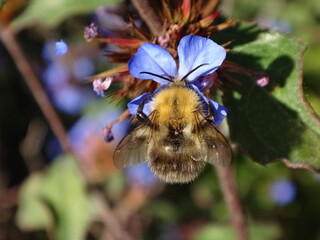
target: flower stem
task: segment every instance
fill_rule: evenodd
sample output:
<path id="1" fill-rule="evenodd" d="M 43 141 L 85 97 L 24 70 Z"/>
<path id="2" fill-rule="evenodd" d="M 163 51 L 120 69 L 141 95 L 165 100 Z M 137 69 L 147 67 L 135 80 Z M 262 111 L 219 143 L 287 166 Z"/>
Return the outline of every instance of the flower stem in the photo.
<path id="1" fill-rule="evenodd" d="M 65 129 L 58 115 L 55 111 L 53 107 L 41 85 L 39 80 L 33 71 L 31 65 L 19 46 L 16 40 L 15 35 L 10 26 L 6 27 L 0 23 L 0 40 L 1 40 L 11 56 L 29 88 L 40 108 L 47 120 L 58 140 L 65 152 L 73 153 L 75 155 L 72 148 Z M 105 225 L 111 231 L 113 239 L 118 240 L 130 240 L 132 239 L 129 235 L 126 230 L 124 230 L 109 205 L 108 201 L 103 201 L 104 210 L 102 219 Z M 97 189 L 94 193 L 100 198 L 101 194 Z M 88 181 L 83 174 L 85 180 Z"/>
<path id="2" fill-rule="evenodd" d="M 131 0 L 132 4 L 134 5 L 138 12 L 141 17 L 142 18 L 149 28 L 152 34 L 156 37 L 160 36 L 162 34 L 163 28 L 161 24 L 160 20 L 158 16 L 154 11 L 153 9 L 149 4 L 148 0 Z"/>
<path id="3" fill-rule="evenodd" d="M 232 167 L 231 164 L 227 166 L 215 166 L 223 196 L 228 207 L 231 217 L 231 221 L 236 233 L 238 240 L 249 240 L 248 235 L 246 227 L 246 221 L 237 190 Z"/>
<path id="4" fill-rule="evenodd" d="M 72 152 L 72 148 L 67 136 L 66 132 L 56 112 L 52 106 L 48 98 L 41 85 L 39 80 L 33 71 L 31 66 L 27 58 L 23 53 L 16 40 L 15 35 L 10 26 L 6 27 L 0 25 L 0 38 L 6 48 L 11 56 L 29 88 L 33 95 L 42 112 L 46 118 L 58 140 L 65 152 Z"/>
<path id="5" fill-rule="evenodd" d="M 101 191 L 96 191 L 92 194 L 96 197 L 96 199 L 102 203 L 103 209 L 101 216 L 103 221 L 106 225 L 107 227 L 106 231 L 110 232 L 113 239 L 118 240 L 132 240 L 131 236 L 129 235 L 125 229 L 123 229 L 121 223 L 120 223 L 118 218 L 115 214 L 114 211 L 104 199 L 104 196 L 99 192 Z"/>

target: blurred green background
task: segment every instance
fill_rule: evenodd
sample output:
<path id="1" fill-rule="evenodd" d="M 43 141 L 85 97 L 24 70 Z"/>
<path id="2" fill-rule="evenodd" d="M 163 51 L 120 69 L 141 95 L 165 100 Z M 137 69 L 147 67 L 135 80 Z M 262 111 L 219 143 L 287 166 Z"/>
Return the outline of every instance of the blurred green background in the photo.
<path id="1" fill-rule="evenodd" d="M 81 157 L 81 164 L 85 169 L 90 186 L 85 185 L 83 179 L 74 163 L 78 161 L 71 156 L 63 155 L 59 145 L 17 68 L 4 46 L 0 44 L 0 239 L 52 239 L 55 234 L 60 239 L 110 239 L 102 226 L 101 215 L 103 205 L 95 195 L 96 191 L 102 192 L 121 222 L 127 226 L 135 239 L 163 239 L 167 240 L 193 239 L 197 240 L 236 239 L 229 221 L 230 217 L 214 171 L 210 165 L 193 183 L 185 185 L 165 185 L 157 181 L 144 165 L 140 165 L 124 171 L 115 170 L 112 164 L 112 154 L 115 143 L 107 145 L 100 134 L 104 125 L 118 117 L 125 108 L 125 101 L 117 105 L 109 103 L 108 98 L 98 98 L 92 90 L 91 84 L 86 82 L 86 77 L 106 70 L 111 65 L 103 55 L 103 49 L 95 43 L 86 43 L 83 38 L 84 27 L 95 21 L 100 21 L 107 26 L 120 24 L 115 17 L 111 23 L 105 7 L 117 1 L 83 0 L 63 1 L 33 0 L 28 2 L 21 1 L 22 8 L 14 21 L 14 26 L 19 30 L 17 38 L 23 51 L 42 82 L 46 92 L 70 134 L 73 146 Z M 236 153 L 233 166 L 244 210 L 248 220 L 251 240 L 298 240 L 302 239 L 320 240 L 320 176 L 306 170 L 290 169 L 279 162 L 264 166 L 255 163 L 240 153 Z M 220 7 L 226 17 L 247 21 L 256 21 L 259 25 L 276 29 L 281 32 L 288 33 L 308 44 L 304 57 L 304 87 L 305 96 L 316 112 L 320 114 L 320 14 L 320 1 L 316 0 L 258 0 L 224 0 Z M 54 43 L 62 39 L 68 44 L 69 48 L 67 55 L 53 55 Z M 128 122 L 124 122 L 114 130 L 116 142 L 126 133 Z M 119 87 L 115 83 L 110 92 Z M 53 234 L 53 226 L 58 231 Z"/>

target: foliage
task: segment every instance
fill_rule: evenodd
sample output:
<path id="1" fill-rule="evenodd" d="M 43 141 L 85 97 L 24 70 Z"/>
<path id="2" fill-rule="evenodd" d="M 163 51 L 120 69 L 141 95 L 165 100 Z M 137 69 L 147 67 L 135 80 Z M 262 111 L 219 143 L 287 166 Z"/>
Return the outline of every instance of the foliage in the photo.
<path id="1" fill-rule="evenodd" d="M 252 71 L 267 73 L 270 79 L 269 85 L 264 88 L 259 87 L 252 79 L 241 75 L 233 76 L 242 82 L 237 90 L 224 96 L 224 103 L 230 110 L 228 121 L 230 128 L 231 139 L 239 145 L 240 149 L 252 156 L 256 161 L 264 164 L 281 159 L 288 159 L 295 163 L 306 163 L 320 168 L 320 150 L 317 146 L 320 142 L 320 124 L 319 119 L 305 100 L 302 90 L 302 64 L 301 60 L 305 45 L 291 36 L 281 34 L 271 31 L 261 29 L 254 25 L 243 24 L 234 29 L 228 29 L 227 33 L 230 39 L 235 39 L 231 47 L 232 51 L 229 55 L 230 60 Z"/>
<path id="2" fill-rule="evenodd" d="M 53 1 L 47 0 L 31 0 L 27 7 L 21 15 L 14 19 L 13 23 L 13 27 L 18 30 L 38 24 L 42 25 L 44 27 L 54 28 L 63 21 L 72 16 L 77 15 L 83 14 L 87 14 L 91 12 L 98 7 L 104 4 L 113 4 L 121 2 L 120 0 L 93 0 L 89 1 L 81 0 L 70 0 L 66 1 L 62 0 L 57 0 Z"/>
<path id="3" fill-rule="evenodd" d="M 20 196 L 20 207 L 18 212 L 17 219 L 19 226 L 24 229 L 37 230 L 44 228 L 49 229 L 55 229 L 56 239 L 67 240 L 72 240 L 83 239 L 86 233 L 87 227 L 92 217 L 94 207 L 90 203 L 89 197 L 86 193 L 85 185 L 74 158 L 71 156 L 65 156 L 57 159 L 55 161 L 44 175 L 38 173 L 32 175 L 25 183 Z"/>
<path id="4" fill-rule="evenodd" d="M 206 226 L 200 231 L 198 233 L 194 240 L 201 240 L 222 239 L 236 239 L 236 237 L 233 232 L 230 226 L 222 226 L 216 225 L 210 226 Z M 250 238 L 260 240 L 265 240 L 276 239 L 279 235 L 279 231 L 276 226 L 269 225 L 265 224 L 254 224 L 256 225 L 249 226 L 249 234 Z"/>

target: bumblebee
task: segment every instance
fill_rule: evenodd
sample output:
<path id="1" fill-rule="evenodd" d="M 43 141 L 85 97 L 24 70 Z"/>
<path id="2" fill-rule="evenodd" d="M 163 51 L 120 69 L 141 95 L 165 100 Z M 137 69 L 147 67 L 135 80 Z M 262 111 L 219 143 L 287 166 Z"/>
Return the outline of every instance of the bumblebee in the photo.
<path id="1" fill-rule="evenodd" d="M 117 167 L 125 167 L 146 161 L 153 173 L 166 183 L 186 183 L 194 180 L 203 169 L 206 163 L 224 165 L 230 164 L 232 158 L 232 154 L 230 146 L 226 138 L 213 126 L 214 118 L 214 107 L 210 101 L 204 102 L 196 90 L 185 80 L 187 76 L 197 69 L 202 66 L 202 64 L 182 78 L 169 79 L 159 76 L 170 82 L 167 86 L 146 96 L 139 105 L 133 120 L 133 130 L 125 137 L 121 140 L 116 149 L 114 155 L 114 162 Z M 143 112 L 147 101 L 150 101 L 151 114 L 147 115 Z M 153 75 L 155 74 L 146 72 L 141 73 Z"/>

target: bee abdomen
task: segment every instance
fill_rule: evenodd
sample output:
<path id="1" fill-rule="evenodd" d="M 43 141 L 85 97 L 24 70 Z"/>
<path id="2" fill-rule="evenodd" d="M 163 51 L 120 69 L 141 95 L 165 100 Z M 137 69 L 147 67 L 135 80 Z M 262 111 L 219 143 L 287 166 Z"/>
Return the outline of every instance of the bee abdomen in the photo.
<path id="1" fill-rule="evenodd" d="M 154 150 L 156 151 L 151 151 L 147 162 L 150 168 L 154 173 L 157 176 L 163 181 L 169 183 L 186 183 L 194 180 L 200 173 L 203 169 L 205 165 L 205 161 L 196 161 L 188 154 L 180 153 L 182 154 L 168 154 L 164 151 Z"/>

